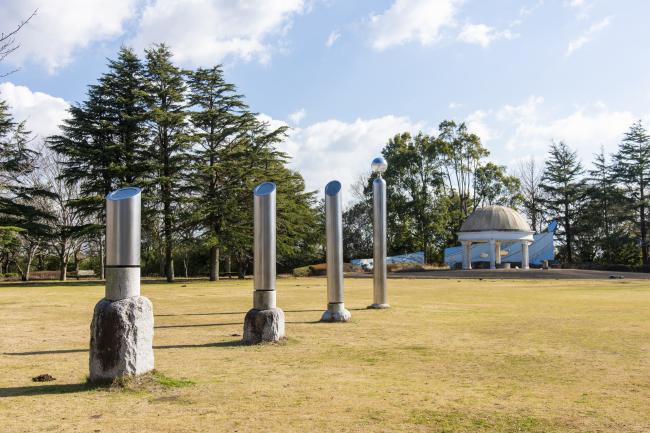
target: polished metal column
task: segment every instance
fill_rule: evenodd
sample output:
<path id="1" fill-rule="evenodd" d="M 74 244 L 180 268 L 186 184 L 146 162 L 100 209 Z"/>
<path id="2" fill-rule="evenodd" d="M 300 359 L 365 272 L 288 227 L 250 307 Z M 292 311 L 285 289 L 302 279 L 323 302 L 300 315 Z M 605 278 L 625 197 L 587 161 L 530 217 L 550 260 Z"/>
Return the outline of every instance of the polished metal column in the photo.
<path id="1" fill-rule="evenodd" d="M 144 374 L 154 369 L 154 358 L 153 347 L 154 325 L 153 304 L 145 297 L 140 295 L 140 251 L 141 229 L 141 189 L 136 187 L 127 187 L 109 193 L 106 198 L 106 273 L 105 298 L 100 300 L 95 306 L 90 329 L 89 378 L 90 382 L 110 381 L 117 377 Z"/>
<path id="2" fill-rule="evenodd" d="M 372 162 L 372 170 L 379 175 L 373 182 L 373 271 L 374 275 L 373 280 L 373 303 L 368 308 L 380 309 L 389 307 L 387 296 L 387 270 L 386 265 L 387 245 L 386 230 L 387 232 L 386 209 L 386 183 L 381 176 L 387 169 L 387 161 L 382 157 L 377 157 Z"/>
<path id="3" fill-rule="evenodd" d="M 254 189 L 254 293 L 253 308 L 247 312 L 244 321 L 243 341 L 247 344 L 257 344 L 265 342 L 277 342 L 285 336 L 285 319 L 283 310 L 276 307 L 276 185 L 270 181 L 261 184 Z"/>
<path id="4" fill-rule="evenodd" d="M 276 212 L 276 185 L 271 182 L 265 182 L 256 187 L 254 193 L 254 308 L 260 310 L 268 310 L 276 307 Z"/>
<path id="5" fill-rule="evenodd" d="M 127 187 L 109 193 L 106 198 L 106 274 L 105 298 L 113 301 L 140 295 L 141 206 L 141 189 L 136 187 Z"/>
<path id="6" fill-rule="evenodd" d="M 327 284 L 328 306 L 322 317 L 321 321 L 348 321 L 351 315 L 344 305 L 343 242 L 342 214 L 341 193 L 341 183 L 335 180 L 328 183 L 325 188 L 326 243 L 327 269 Z"/>

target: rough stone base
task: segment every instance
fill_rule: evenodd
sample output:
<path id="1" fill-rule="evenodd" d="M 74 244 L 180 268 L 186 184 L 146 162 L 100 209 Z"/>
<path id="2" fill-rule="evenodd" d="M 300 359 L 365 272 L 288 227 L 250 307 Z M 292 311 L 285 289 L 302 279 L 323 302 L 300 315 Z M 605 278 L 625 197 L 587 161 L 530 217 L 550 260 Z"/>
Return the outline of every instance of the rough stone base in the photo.
<path id="1" fill-rule="evenodd" d="M 258 344 L 264 342 L 277 342 L 285 336 L 285 318 L 283 310 L 279 308 L 273 308 L 265 310 L 252 309 L 246 314 L 244 323 L 243 340 L 245 344 Z"/>
<path id="2" fill-rule="evenodd" d="M 386 309 L 390 308 L 390 305 L 388 304 L 376 304 L 376 303 L 368 306 L 367 309 Z"/>
<path id="3" fill-rule="evenodd" d="M 153 338 L 153 327 L 154 321 L 152 304 L 146 297 L 136 296 L 114 301 L 103 299 L 96 304 L 91 325 L 90 354 L 89 362 L 90 376 L 90 381 L 108 381 L 120 376 L 129 375 L 139 375 L 150 371 L 154 369 Z"/>
<path id="4" fill-rule="evenodd" d="M 336 304 L 328 304 L 328 310 L 323 313 L 321 320 L 323 322 L 348 322 L 351 318 L 351 313 L 346 309 L 342 303 Z"/>

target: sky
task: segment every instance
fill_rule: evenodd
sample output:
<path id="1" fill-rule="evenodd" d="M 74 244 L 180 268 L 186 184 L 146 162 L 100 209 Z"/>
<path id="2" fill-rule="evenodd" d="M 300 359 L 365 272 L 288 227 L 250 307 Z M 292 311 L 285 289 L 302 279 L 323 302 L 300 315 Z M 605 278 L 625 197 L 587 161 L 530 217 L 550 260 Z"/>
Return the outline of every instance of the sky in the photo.
<path id="1" fill-rule="evenodd" d="M 156 42 L 165 42 L 173 49 L 175 63 L 188 68 L 223 64 L 227 80 L 237 85 L 252 109 L 273 126 L 287 125 L 292 128 L 281 148 L 292 157 L 290 165 L 302 173 L 309 189 L 322 191 L 328 180 L 341 180 L 349 197 L 350 185 L 369 170 L 371 160 L 393 135 L 404 131 L 434 133 L 443 119 L 465 122 L 491 152 L 490 159 L 507 166 L 512 173 L 520 160 L 532 157 L 542 162 L 552 141 L 565 141 L 589 168 L 592 155 L 603 147 L 608 154 L 615 151 L 625 131 L 638 119 L 650 124 L 650 25 L 650 1 L 639 0 L 240 0 L 0 0 L 0 32 L 8 32 L 37 9 L 37 13 L 16 37 L 20 47 L 0 65 L 0 74 L 19 67 L 18 71 L 0 80 L 0 97 L 9 103 L 13 114 L 41 138 L 56 132 L 69 104 L 84 100 L 87 85 L 94 83 L 123 44 L 142 52 Z"/>

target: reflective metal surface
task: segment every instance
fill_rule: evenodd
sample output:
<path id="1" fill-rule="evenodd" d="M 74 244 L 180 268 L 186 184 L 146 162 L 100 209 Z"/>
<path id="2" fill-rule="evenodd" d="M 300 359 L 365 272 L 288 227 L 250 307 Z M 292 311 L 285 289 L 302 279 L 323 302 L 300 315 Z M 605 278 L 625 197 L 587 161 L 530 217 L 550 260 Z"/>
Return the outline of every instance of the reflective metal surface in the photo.
<path id="1" fill-rule="evenodd" d="M 387 250 L 386 227 L 386 183 L 382 178 L 378 178 L 373 181 L 373 248 L 374 252 L 373 263 L 374 276 L 373 285 L 373 303 L 377 305 L 388 304 L 387 297 L 387 279 L 386 258 Z"/>
<path id="2" fill-rule="evenodd" d="M 325 188 L 326 237 L 327 241 L 327 283 L 328 303 L 343 303 L 344 278 L 343 273 L 343 240 L 342 217 L 341 192 L 341 183 L 335 180 L 328 183 Z"/>
<path id="3" fill-rule="evenodd" d="M 140 266 L 141 235 L 141 189 L 133 187 L 115 190 L 106 196 L 106 266 Z"/>
<path id="4" fill-rule="evenodd" d="M 256 291 L 275 291 L 276 267 L 276 187 L 274 183 L 266 182 L 256 187 L 254 191 L 254 287 Z M 257 293 L 254 297 L 254 309 L 266 309 L 275 308 L 275 296 L 265 296 Z"/>
<path id="5" fill-rule="evenodd" d="M 384 157 L 380 156 L 375 158 L 374 158 L 371 164 L 371 168 L 373 172 L 378 173 L 381 175 L 383 173 L 387 170 L 387 162 Z"/>

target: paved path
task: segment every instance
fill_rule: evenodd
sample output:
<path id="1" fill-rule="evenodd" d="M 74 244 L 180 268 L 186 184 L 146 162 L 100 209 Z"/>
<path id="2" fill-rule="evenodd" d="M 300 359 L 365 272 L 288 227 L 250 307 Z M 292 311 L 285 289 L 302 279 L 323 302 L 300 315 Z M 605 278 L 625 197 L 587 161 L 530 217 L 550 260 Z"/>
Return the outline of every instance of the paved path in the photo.
<path id="1" fill-rule="evenodd" d="M 636 279 L 650 279 L 650 273 L 605 271 L 593 270 L 567 269 L 547 269 L 549 270 L 537 269 L 524 270 L 516 269 L 498 269 L 494 270 L 484 269 L 478 269 L 476 270 L 449 270 L 389 273 L 389 278 L 437 279 L 604 279 L 615 278 Z M 349 273 L 345 277 L 360 278 L 372 278 L 372 273 Z"/>

